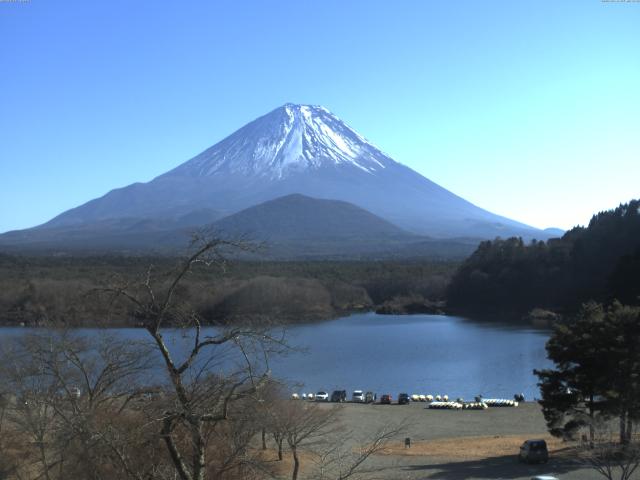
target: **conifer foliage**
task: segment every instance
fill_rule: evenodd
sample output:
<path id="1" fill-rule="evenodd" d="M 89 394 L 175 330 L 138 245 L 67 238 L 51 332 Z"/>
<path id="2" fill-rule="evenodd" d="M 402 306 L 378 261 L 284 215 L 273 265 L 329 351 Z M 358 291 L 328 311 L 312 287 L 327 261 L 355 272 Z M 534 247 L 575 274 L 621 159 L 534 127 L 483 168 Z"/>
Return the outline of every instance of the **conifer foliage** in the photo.
<path id="1" fill-rule="evenodd" d="M 555 364 L 557 368 L 533 372 L 539 376 L 542 397 L 541 404 L 550 432 L 556 436 L 573 437 L 583 428 L 589 429 L 590 442 L 594 440 L 594 431 L 597 425 L 617 419 L 619 427 L 619 439 L 622 444 L 630 443 L 634 426 L 640 418 L 640 328 L 640 307 L 625 306 L 616 301 L 608 309 L 597 303 L 585 304 L 573 322 L 566 325 L 559 325 L 546 345 L 548 356 Z"/>
<path id="2" fill-rule="evenodd" d="M 562 238 L 525 244 L 521 238 L 498 239 L 482 242 L 474 253 L 463 263 L 454 276 L 447 292 L 448 305 L 454 309 L 466 309 L 476 313 L 482 311 L 505 311 L 524 313 L 536 307 L 574 311 L 583 303 L 592 299 L 608 303 L 616 298 L 628 304 L 640 304 L 640 200 L 634 200 L 615 209 L 594 215 L 587 228 L 577 227 L 567 232 Z"/>

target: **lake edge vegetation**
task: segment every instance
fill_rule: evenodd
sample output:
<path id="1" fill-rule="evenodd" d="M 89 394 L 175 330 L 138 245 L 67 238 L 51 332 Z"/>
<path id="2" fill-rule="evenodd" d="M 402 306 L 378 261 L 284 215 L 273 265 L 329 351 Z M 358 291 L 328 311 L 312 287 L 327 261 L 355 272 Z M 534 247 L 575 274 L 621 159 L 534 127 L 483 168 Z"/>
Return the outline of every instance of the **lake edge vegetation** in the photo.
<path id="1" fill-rule="evenodd" d="M 407 303 L 416 304 L 426 312 L 434 302 L 441 305 L 446 287 L 459 263 L 448 261 L 301 261 L 279 262 L 233 261 L 217 272 L 195 272 L 186 277 L 180 288 L 207 324 L 236 323 L 249 319 L 285 323 L 301 323 L 328 319 L 356 312 L 371 311 L 391 305 L 397 310 Z M 179 257 L 127 257 L 111 255 L 95 257 L 34 257 L 0 255 L 0 326 L 141 326 L 126 311 L 110 308 L 108 318 L 104 314 L 108 306 L 104 298 L 87 294 L 114 281 L 133 282 L 144 279 L 150 264 L 158 271 L 169 270 L 179 263 Z"/>

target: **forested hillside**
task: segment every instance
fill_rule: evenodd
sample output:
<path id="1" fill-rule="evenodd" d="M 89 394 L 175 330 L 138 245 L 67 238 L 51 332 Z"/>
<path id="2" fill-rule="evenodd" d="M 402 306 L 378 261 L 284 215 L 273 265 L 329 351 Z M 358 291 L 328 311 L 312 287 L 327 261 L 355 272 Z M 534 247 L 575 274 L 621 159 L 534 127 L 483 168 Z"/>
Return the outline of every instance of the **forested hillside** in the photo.
<path id="1" fill-rule="evenodd" d="M 535 307 L 563 310 L 573 310 L 583 302 L 591 299 L 606 302 L 616 298 L 627 304 L 638 304 L 640 293 L 640 200 L 634 200 L 615 209 L 595 214 L 587 227 L 577 227 L 567 232 L 562 238 L 525 244 L 521 238 L 500 239 L 482 242 L 477 249 L 461 266 L 454 276 L 447 292 L 449 308 L 480 312 L 524 312 Z"/>
<path id="2" fill-rule="evenodd" d="M 371 310 L 388 302 L 404 302 L 407 297 L 413 302 L 442 300 L 457 263 L 425 261 L 365 262 L 254 262 L 239 261 L 226 264 L 225 269 L 195 269 L 182 286 L 186 297 L 206 322 L 215 323 L 255 318 L 276 322 L 301 322 L 325 319 L 355 311 Z M 159 257 L 24 257 L 0 255 L 0 325 L 69 325 L 74 326 L 107 325 L 136 325 L 136 320 L 128 312 L 111 303 L 111 298 L 95 294 L 102 288 L 115 285 L 143 286 L 149 270 L 157 277 L 170 275 L 178 262 L 177 258 Z"/>

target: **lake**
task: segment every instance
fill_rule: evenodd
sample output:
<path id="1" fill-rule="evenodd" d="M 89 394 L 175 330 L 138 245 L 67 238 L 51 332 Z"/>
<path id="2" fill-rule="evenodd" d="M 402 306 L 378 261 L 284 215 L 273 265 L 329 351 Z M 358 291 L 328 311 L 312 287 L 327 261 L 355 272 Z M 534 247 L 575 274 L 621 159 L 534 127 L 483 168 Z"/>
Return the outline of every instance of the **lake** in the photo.
<path id="1" fill-rule="evenodd" d="M 380 315 L 365 313 L 316 324 L 292 327 L 288 333 L 292 343 L 309 346 L 308 354 L 275 362 L 273 368 L 275 373 L 290 379 L 304 382 L 306 387 L 299 391 L 345 389 L 349 390 L 360 389 L 396 395 L 400 392 L 432 394 L 447 394 L 451 397 L 463 396 L 466 400 L 480 394 L 486 397 L 512 397 L 514 393 L 524 393 L 528 400 L 539 395 L 533 370 L 550 366 L 544 348 L 549 332 L 497 323 L 477 322 L 458 317 L 433 315 Z"/>
<path id="2" fill-rule="evenodd" d="M 391 393 L 395 398 L 399 392 L 433 394 L 448 394 L 452 399 L 459 396 L 470 399 L 479 394 L 488 397 L 512 397 L 514 393 L 524 393 L 528 400 L 540 396 L 532 370 L 550 366 L 544 347 L 549 335 L 547 331 L 495 322 L 480 322 L 453 316 L 427 315 L 378 315 L 374 313 L 363 313 L 324 322 L 287 327 L 287 337 L 292 345 L 307 348 L 305 353 L 294 353 L 286 357 L 272 360 L 273 374 L 293 384 L 300 383 L 305 386 L 291 388 L 293 392 L 315 392 L 322 390 L 346 389 L 349 394 L 355 389 L 370 390 L 379 393 Z M 144 339 L 147 332 L 137 329 L 113 329 L 112 331 L 130 338 Z M 5 341 L 33 330 L 22 328 L 8 328 L 0 330 Z M 178 338 L 174 345 L 179 349 L 186 348 L 186 342 Z M 96 332 L 86 328 L 84 332 Z"/>

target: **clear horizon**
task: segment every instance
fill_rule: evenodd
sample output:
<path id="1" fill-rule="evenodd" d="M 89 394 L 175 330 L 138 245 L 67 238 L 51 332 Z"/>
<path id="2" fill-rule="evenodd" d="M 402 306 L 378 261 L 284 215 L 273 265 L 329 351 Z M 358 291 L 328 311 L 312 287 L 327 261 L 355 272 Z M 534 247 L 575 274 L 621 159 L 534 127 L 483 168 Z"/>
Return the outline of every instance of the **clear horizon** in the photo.
<path id="1" fill-rule="evenodd" d="M 181 164 L 249 122 L 287 102 L 323 105 L 395 160 L 484 209 L 539 228 L 556 227 L 565 229 L 588 222 L 592 215 L 639 197 L 640 149 L 636 112 L 640 111 L 640 2 L 550 2 L 523 3 L 462 1 L 449 4 L 422 2 L 324 2 L 322 6 L 289 2 L 273 4 L 247 2 L 164 4 L 115 0 L 109 3 L 24 1 L 0 3 L 0 60 L 6 74 L 0 77 L 0 179 L 0 232 L 31 227 L 116 188 L 149 180 Z"/>

